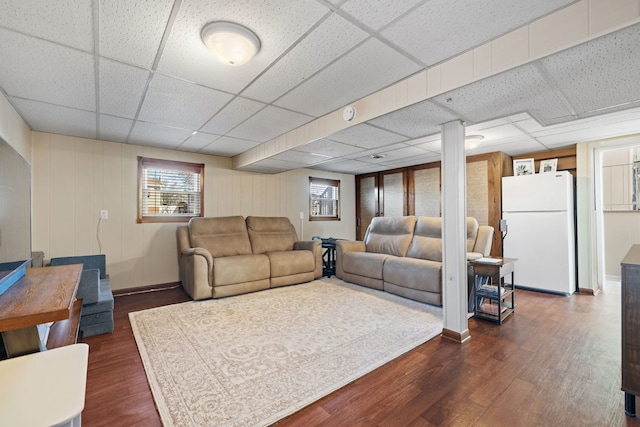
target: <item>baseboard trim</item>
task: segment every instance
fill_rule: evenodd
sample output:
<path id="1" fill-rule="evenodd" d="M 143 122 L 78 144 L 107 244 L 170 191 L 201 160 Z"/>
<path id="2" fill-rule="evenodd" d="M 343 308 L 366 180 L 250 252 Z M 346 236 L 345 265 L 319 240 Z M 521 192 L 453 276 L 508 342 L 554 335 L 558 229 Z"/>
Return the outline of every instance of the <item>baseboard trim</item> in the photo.
<path id="1" fill-rule="evenodd" d="M 460 333 L 443 327 L 442 334 L 443 338 L 454 341 L 461 344 L 467 341 L 471 338 L 470 333 L 468 329 Z"/>
<path id="2" fill-rule="evenodd" d="M 595 296 L 600 290 L 599 288 L 595 290 L 590 288 L 579 288 L 578 291 L 578 293 L 582 295 L 586 295 Z"/>
<path id="3" fill-rule="evenodd" d="M 170 283 L 151 285 L 141 287 L 129 288 L 121 289 L 112 291 L 114 297 L 124 296 L 137 294 L 144 293 L 160 291 L 166 290 L 173 289 L 180 286 L 182 284 L 179 282 L 170 282 Z"/>

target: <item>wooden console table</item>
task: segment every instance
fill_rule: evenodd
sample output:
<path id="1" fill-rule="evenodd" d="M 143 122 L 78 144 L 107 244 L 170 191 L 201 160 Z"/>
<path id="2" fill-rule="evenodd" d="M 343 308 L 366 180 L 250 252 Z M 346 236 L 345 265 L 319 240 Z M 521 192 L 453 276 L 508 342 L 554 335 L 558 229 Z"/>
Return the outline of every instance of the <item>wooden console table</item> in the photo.
<path id="1" fill-rule="evenodd" d="M 25 276 L 19 280 L 0 297 L 0 329 L 8 357 L 14 357 L 75 343 L 77 338 L 82 302 L 76 299 L 76 294 L 82 271 L 82 264 L 74 264 L 61 266 L 27 269 Z M 51 327 L 48 340 L 46 344 L 41 343 L 36 325 L 55 322 Z"/>

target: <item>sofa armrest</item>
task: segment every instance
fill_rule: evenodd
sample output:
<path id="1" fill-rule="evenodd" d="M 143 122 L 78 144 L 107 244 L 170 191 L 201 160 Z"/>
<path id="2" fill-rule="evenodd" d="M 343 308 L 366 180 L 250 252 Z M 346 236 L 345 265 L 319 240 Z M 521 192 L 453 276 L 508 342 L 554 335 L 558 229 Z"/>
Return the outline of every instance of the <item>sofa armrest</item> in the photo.
<path id="1" fill-rule="evenodd" d="M 83 270 L 76 295 L 76 298 L 83 300 L 83 305 L 88 304 L 92 304 L 98 302 L 100 286 L 100 269 L 93 269 Z"/>
<path id="2" fill-rule="evenodd" d="M 182 272 L 181 277 L 183 287 L 188 294 L 195 300 L 210 298 L 212 297 L 213 269 L 213 258 L 208 250 L 201 247 L 183 249 L 180 253 L 180 268 Z"/>
<path id="3" fill-rule="evenodd" d="M 342 261 L 344 255 L 349 252 L 366 252 L 366 244 L 362 241 L 350 241 L 340 240 L 336 242 L 336 276 L 341 279 L 344 277 L 344 273 Z"/>
<path id="4" fill-rule="evenodd" d="M 312 252 L 314 259 L 315 263 L 314 276 L 316 278 L 322 277 L 323 273 L 322 248 L 321 240 L 312 240 L 310 241 L 298 241 L 294 243 L 293 250 L 308 250 Z"/>
<path id="5" fill-rule="evenodd" d="M 482 256 L 489 256 L 491 251 L 493 238 L 494 234 L 494 228 L 491 226 L 483 225 L 479 227 L 474 247 L 472 252 L 482 254 Z"/>

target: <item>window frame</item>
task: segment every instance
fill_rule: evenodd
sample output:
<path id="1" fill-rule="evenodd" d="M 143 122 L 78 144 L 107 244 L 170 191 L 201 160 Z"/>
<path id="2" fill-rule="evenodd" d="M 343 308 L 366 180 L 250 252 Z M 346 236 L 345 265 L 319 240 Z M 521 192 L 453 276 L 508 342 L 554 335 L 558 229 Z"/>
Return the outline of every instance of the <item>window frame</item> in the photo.
<path id="1" fill-rule="evenodd" d="M 341 221 L 341 207 L 340 184 L 340 180 L 314 177 L 309 176 L 309 221 Z M 313 213 L 313 204 L 314 200 L 312 197 L 312 193 L 311 189 L 313 185 L 324 185 L 337 188 L 337 199 L 326 199 L 329 200 L 336 200 L 336 214 L 329 216 L 325 215 L 321 216 L 315 216 Z"/>
<path id="2" fill-rule="evenodd" d="M 204 217 L 204 164 L 152 158 L 137 156 L 138 162 L 137 216 L 136 223 L 159 223 L 188 222 L 192 217 Z M 192 173 L 200 175 L 199 191 L 200 201 L 199 214 L 173 214 L 169 215 L 165 214 L 161 215 L 143 214 L 143 178 L 145 169 L 154 169 L 154 167 L 160 169 L 165 169 Z"/>

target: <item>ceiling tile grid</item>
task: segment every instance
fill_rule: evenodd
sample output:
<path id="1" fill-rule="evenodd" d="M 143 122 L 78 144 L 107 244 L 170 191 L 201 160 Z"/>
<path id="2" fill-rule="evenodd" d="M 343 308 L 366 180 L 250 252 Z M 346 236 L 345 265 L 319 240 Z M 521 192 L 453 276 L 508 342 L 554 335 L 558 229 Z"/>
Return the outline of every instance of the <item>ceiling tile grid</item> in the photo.
<path id="1" fill-rule="evenodd" d="M 223 135 L 230 131 L 266 106 L 266 104 L 252 100 L 240 97 L 236 97 L 230 102 L 203 126 L 202 125 L 201 131 Z"/>
<path id="2" fill-rule="evenodd" d="M 96 104 L 95 97 L 95 69 L 92 55 L 85 52 L 40 39 L 9 31 L 0 28 L 0 57 L 2 61 L 0 68 L 0 85 L 8 95 L 38 101 L 91 111 L 95 111 Z"/>
<path id="3" fill-rule="evenodd" d="M 293 88 L 300 84 L 365 39 L 368 34 L 337 15 L 331 15 L 282 58 L 258 78 L 244 91 L 243 95 L 269 103 L 274 101 Z"/>
<path id="4" fill-rule="evenodd" d="M 151 82 L 139 114 L 140 120 L 197 130 L 202 126 L 227 103 L 231 100 L 233 96 L 207 87 L 195 85 L 181 80 L 159 74 L 155 74 Z"/>
<path id="5" fill-rule="evenodd" d="M 195 132 L 180 145 L 176 148 L 181 151 L 197 152 L 208 146 L 213 143 L 222 137 L 219 135 L 201 132 Z"/>
<path id="6" fill-rule="evenodd" d="M 250 140 L 258 142 L 265 142 L 283 134 L 292 129 L 297 128 L 313 119 L 312 117 L 292 111 L 272 106 L 267 106 L 227 134 L 233 137 Z"/>
<path id="7" fill-rule="evenodd" d="M 265 0 L 258 2 L 251 0 L 228 0 L 224 1 L 202 0 L 187 0 L 182 3 L 158 66 L 159 71 L 192 81 L 216 89 L 234 93 L 238 93 L 250 83 L 266 68 L 284 53 L 328 12 L 327 8 L 322 6 L 313 0 Z M 251 29 L 261 41 L 261 50 L 249 64 L 241 67 L 230 67 L 223 64 L 213 57 L 201 41 L 200 34 L 202 27 L 207 23 L 214 21 L 228 21 L 238 23 Z"/>
<path id="8" fill-rule="evenodd" d="M 11 101 L 20 115 L 29 123 L 32 130 L 36 131 L 96 139 L 96 113 L 24 99 L 11 98 Z"/>
<path id="9" fill-rule="evenodd" d="M 78 49 L 90 52 L 94 51 L 92 0 L 59 0 L 53 1 L 31 0 L 3 0 L 0 16 L 0 26 Z M 0 39 L 4 41 L 4 37 L 0 35 Z"/>
<path id="10" fill-rule="evenodd" d="M 434 97 L 435 101 L 475 123 L 486 121 L 526 111 L 539 120 L 543 122 L 559 117 L 572 115 L 561 99 L 547 83 L 533 65 L 525 65 L 514 69 Z"/>
<path id="11" fill-rule="evenodd" d="M 364 123 L 348 128 L 347 128 L 330 136 L 331 140 L 365 149 L 369 149 L 383 147 L 398 142 L 407 140 L 408 138 L 365 123 Z"/>
<path id="12" fill-rule="evenodd" d="M 192 130 L 173 127 L 141 121 L 136 121 L 127 142 L 129 143 L 161 148 L 176 149 L 184 141 L 188 139 L 193 132 Z"/>
<path id="13" fill-rule="evenodd" d="M 99 111 L 102 113 L 125 118 L 134 119 L 136 115 L 150 75 L 149 71 L 104 58 L 100 58 L 99 63 Z"/>
<path id="14" fill-rule="evenodd" d="M 458 119 L 458 116 L 429 101 L 423 101 L 418 103 L 397 111 L 369 121 L 372 124 L 381 128 L 401 134 L 411 138 L 415 138 L 440 132 L 441 124 Z"/>
<path id="15" fill-rule="evenodd" d="M 239 138 L 235 138 L 227 136 L 223 136 L 203 148 L 199 150 L 200 153 L 230 157 L 237 153 L 246 151 L 259 145 L 259 142 L 244 140 Z"/>
<path id="16" fill-rule="evenodd" d="M 377 1 L 373 2 L 369 0 L 349 0 L 339 7 L 347 13 L 368 27 L 376 31 L 387 25 L 391 22 L 404 14 L 419 3 L 424 3 L 426 0 L 406 0 L 384 1 Z"/>
<path id="17" fill-rule="evenodd" d="M 296 146 L 295 150 L 300 151 L 327 156 L 333 158 L 340 157 L 362 151 L 362 148 L 351 145 L 345 144 L 325 138 L 325 139 L 316 140 L 300 146 Z"/>
<path id="18" fill-rule="evenodd" d="M 99 32 L 100 36 L 99 47 L 100 55 L 133 65 L 151 69 L 155 59 L 174 4 L 174 0 L 155 0 L 151 1 L 135 0 L 118 1 L 106 0 L 100 0 L 99 12 Z"/>
<path id="19" fill-rule="evenodd" d="M 395 82 L 415 73 L 420 70 L 420 66 L 376 39 L 370 39 L 291 91 L 278 100 L 275 104 L 287 108 L 309 114 L 316 117 L 326 114 L 374 92 Z"/>
<path id="20" fill-rule="evenodd" d="M 98 139 L 116 142 L 126 142 L 129 133 L 133 124 L 133 120 L 101 114 L 98 121 Z"/>
<path id="21" fill-rule="evenodd" d="M 421 60 L 426 66 L 431 66 L 515 29 L 541 16 L 574 2 L 574 0 L 542 0 L 531 2 L 515 2 L 511 0 L 457 0 L 453 2 L 449 0 L 432 0 L 425 3 L 411 14 L 404 17 L 380 33 L 392 42 Z"/>
<path id="22" fill-rule="evenodd" d="M 600 108 L 604 105 L 615 107 L 607 109 L 607 112 L 629 108 L 629 103 L 640 104 L 640 85 L 638 73 L 640 69 L 640 23 L 633 26 L 597 39 L 591 43 L 578 46 L 573 49 L 540 60 L 541 65 L 566 97 L 579 116 L 601 114 Z"/>

